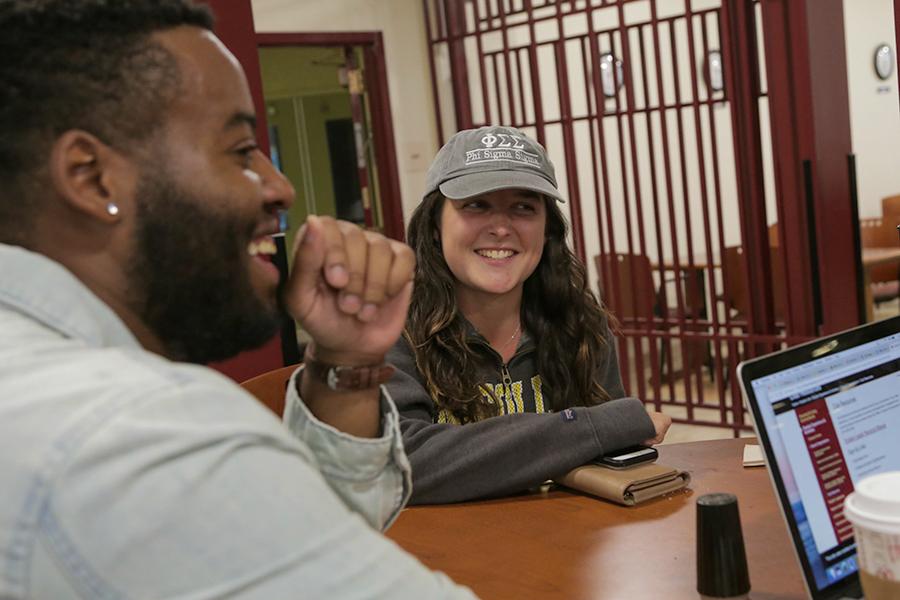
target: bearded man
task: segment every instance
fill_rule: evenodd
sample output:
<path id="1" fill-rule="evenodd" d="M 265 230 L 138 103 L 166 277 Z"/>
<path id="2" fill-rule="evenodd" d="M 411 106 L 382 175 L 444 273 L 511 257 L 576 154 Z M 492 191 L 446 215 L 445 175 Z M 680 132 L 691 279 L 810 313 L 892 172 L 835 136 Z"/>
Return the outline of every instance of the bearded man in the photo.
<path id="1" fill-rule="evenodd" d="M 277 271 L 268 259 L 280 212 L 293 202 L 293 189 L 260 151 L 254 139 L 254 111 L 247 83 L 237 61 L 211 32 L 211 14 L 183 0 L 0 0 L 0 315 L 0 598 L 335 598 L 377 596 L 396 598 L 472 597 L 443 576 L 431 572 L 376 532 L 393 521 L 410 492 L 409 466 L 402 448 L 394 404 L 377 386 L 391 369 L 383 364 L 385 352 L 399 338 L 410 297 L 413 257 L 407 246 L 328 218 L 310 218 L 301 233 L 282 305 L 313 337 L 304 364 L 288 385 L 286 427 L 241 388 L 201 364 L 262 344 L 278 326 Z"/>

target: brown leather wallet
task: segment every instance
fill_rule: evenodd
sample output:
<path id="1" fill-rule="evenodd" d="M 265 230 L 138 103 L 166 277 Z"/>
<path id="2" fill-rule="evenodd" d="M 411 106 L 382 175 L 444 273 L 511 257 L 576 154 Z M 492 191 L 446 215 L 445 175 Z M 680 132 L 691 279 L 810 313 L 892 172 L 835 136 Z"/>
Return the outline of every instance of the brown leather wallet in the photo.
<path id="1" fill-rule="evenodd" d="M 623 469 L 613 469 L 602 465 L 592 464 L 577 467 L 562 477 L 555 480 L 558 484 L 620 504 L 630 506 L 687 487 L 690 481 L 690 473 L 656 463 L 646 463 Z"/>

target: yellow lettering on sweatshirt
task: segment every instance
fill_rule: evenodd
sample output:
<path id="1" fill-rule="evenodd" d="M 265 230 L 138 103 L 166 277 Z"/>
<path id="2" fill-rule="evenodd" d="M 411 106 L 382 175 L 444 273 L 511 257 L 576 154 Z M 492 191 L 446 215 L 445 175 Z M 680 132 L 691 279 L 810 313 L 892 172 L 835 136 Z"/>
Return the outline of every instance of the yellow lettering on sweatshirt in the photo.
<path id="1" fill-rule="evenodd" d="M 546 413 L 543 401 L 542 392 L 542 381 L 540 375 L 536 375 L 531 378 L 531 382 L 535 404 L 535 413 Z"/>
<path id="2" fill-rule="evenodd" d="M 436 423 L 447 424 L 452 424 L 459 425 L 460 423 L 458 419 L 449 411 L 446 409 L 441 409 L 438 414 Z"/>
<path id="3" fill-rule="evenodd" d="M 520 413 L 525 412 L 522 393 L 523 391 L 522 381 L 517 381 L 511 384 L 512 399 L 514 403 L 515 412 Z"/>
<path id="4" fill-rule="evenodd" d="M 502 414 L 511 414 L 515 412 L 513 402 L 508 393 L 507 395 L 507 386 L 502 383 L 494 385 L 494 390 L 495 396 L 499 402 Z"/>

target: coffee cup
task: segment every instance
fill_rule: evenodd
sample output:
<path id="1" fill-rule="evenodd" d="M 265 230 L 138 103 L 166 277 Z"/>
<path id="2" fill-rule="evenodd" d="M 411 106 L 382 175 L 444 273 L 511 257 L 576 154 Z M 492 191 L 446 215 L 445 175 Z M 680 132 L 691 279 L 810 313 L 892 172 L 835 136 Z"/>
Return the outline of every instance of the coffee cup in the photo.
<path id="1" fill-rule="evenodd" d="M 866 477 L 856 484 L 854 492 L 847 497 L 844 504 L 844 515 L 853 524 L 861 582 L 866 600 L 895 600 L 900 598 L 900 470 Z"/>

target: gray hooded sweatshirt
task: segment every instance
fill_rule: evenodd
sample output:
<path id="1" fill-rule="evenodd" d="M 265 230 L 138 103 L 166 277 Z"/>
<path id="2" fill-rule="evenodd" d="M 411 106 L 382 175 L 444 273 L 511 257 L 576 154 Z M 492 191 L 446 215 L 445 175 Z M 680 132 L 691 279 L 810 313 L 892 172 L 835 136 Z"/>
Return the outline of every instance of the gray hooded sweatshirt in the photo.
<path id="1" fill-rule="evenodd" d="M 501 406 L 500 415 L 464 425 L 456 424 L 449 414 L 438 409 L 428 393 L 408 342 L 403 338 L 389 351 L 387 359 L 398 369 L 386 386 L 401 415 L 400 425 L 406 451 L 412 465 L 413 491 L 410 504 L 450 503 L 517 493 L 542 484 L 602 455 L 655 437 L 655 429 L 641 402 L 634 398 L 625 398 L 612 334 L 607 329 L 606 334 L 610 351 L 598 367 L 601 384 L 613 400 L 592 407 L 574 407 L 553 414 L 548 399 L 553 392 L 543 386 L 536 364 L 536 343 L 526 332 L 508 365 L 470 325 L 469 344 L 483 360 L 481 383 L 492 388 Z"/>

